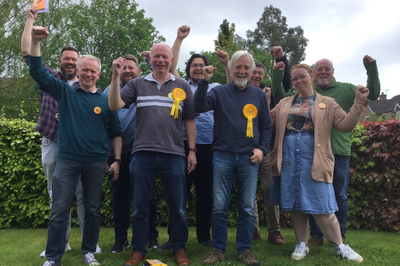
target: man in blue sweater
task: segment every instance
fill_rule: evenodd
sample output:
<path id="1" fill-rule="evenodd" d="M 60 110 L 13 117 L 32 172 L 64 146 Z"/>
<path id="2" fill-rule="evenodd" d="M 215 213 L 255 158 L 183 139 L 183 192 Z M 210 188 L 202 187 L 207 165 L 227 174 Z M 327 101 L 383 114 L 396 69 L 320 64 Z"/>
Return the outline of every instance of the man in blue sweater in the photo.
<path id="1" fill-rule="evenodd" d="M 57 101 L 59 113 L 58 156 L 57 162 L 53 177 L 53 199 L 51 215 L 49 222 L 47 246 L 45 252 L 47 259 L 43 266 L 60 265 L 64 250 L 67 217 L 73 202 L 75 189 L 80 175 L 83 189 L 83 199 L 85 212 L 84 227 L 81 250 L 84 263 L 90 265 L 101 265 L 94 257 L 99 234 L 100 222 L 100 210 L 102 187 L 106 169 L 107 147 L 107 138 L 112 139 L 116 158 L 120 158 L 122 145 L 121 138 L 122 132 L 117 113 L 110 110 L 108 106 L 108 97 L 96 86 L 96 82 L 100 75 L 101 64 L 98 58 L 90 55 L 81 56 L 77 63 L 77 73 L 80 83 L 73 87 L 53 77 L 43 65 L 40 49 L 41 40 L 47 38 L 49 33 L 46 28 L 34 26 L 32 30 L 32 39 L 29 60 L 29 71 L 32 77 L 36 81 L 39 88 L 50 95 Z M 114 171 L 113 181 L 118 178 L 119 163 L 115 162 L 109 169 Z"/>
<path id="2" fill-rule="evenodd" d="M 272 130 L 267 99 L 262 90 L 249 84 L 250 76 L 255 67 L 254 59 L 250 54 L 244 51 L 239 51 L 234 54 L 228 64 L 233 81 L 229 84 L 215 87 L 207 94 L 209 81 L 215 72 L 216 68 L 212 66 L 204 66 L 203 71 L 203 77 L 198 83 L 198 88 L 195 94 L 195 111 L 202 113 L 214 109 L 213 150 L 213 170 L 214 174 L 213 185 L 214 202 L 212 216 L 212 230 L 213 248 L 206 259 L 205 264 L 213 265 L 223 260 L 226 249 L 227 235 L 227 217 L 232 183 L 235 175 L 237 179 L 238 194 L 239 216 L 236 241 L 239 258 L 244 264 L 256 266 L 260 264 L 249 250 L 252 240 L 254 224 L 254 206 L 257 182 L 257 175 L 259 164 L 267 153 L 268 155 Z"/>

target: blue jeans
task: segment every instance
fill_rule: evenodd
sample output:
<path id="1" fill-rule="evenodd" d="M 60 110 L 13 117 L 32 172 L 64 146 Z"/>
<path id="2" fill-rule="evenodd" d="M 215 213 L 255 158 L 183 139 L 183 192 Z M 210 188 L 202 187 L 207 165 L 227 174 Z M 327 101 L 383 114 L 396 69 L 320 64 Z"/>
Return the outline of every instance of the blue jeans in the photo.
<path id="1" fill-rule="evenodd" d="M 130 220 L 131 206 L 131 192 L 129 166 L 131 162 L 131 153 L 126 153 L 121 155 L 121 162 L 119 170 L 119 178 L 115 181 L 111 182 L 112 187 L 113 205 L 113 214 L 114 226 L 115 240 L 122 240 L 127 239 L 128 230 L 131 222 Z M 153 236 L 158 237 L 158 232 L 156 228 L 157 224 L 157 201 L 154 196 L 150 208 L 149 233 L 149 236 Z M 109 156 L 109 166 L 115 162 L 115 156 Z"/>
<path id="2" fill-rule="evenodd" d="M 225 253 L 226 249 L 227 235 L 227 226 L 228 210 L 231 198 L 231 191 L 233 179 L 236 175 L 238 192 L 237 197 L 239 209 L 239 215 L 236 239 L 238 254 L 242 254 L 245 250 L 251 249 L 250 247 L 252 240 L 255 219 L 254 214 L 254 206 L 257 183 L 257 174 L 259 165 L 255 165 L 250 162 L 248 154 L 227 152 L 219 151 L 215 151 L 213 155 L 213 171 L 214 175 L 213 184 L 213 194 L 214 198 L 212 216 L 212 237 L 214 248 L 218 249 L 221 253 Z"/>
<path id="3" fill-rule="evenodd" d="M 41 148 L 42 156 L 41 155 L 43 169 L 47 180 L 48 191 L 50 199 L 50 210 L 52 205 L 52 189 L 53 175 L 55 168 L 57 160 L 58 147 L 57 142 L 52 141 L 44 136 L 42 138 L 42 150 Z M 83 205 L 82 188 L 82 184 L 79 178 L 75 192 L 76 199 L 77 203 L 77 209 L 79 225 L 83 233 L 84 208 Z M 68 241 L 71 230 L 71 213 L 69 213 L 68 217 L 66 235 L 66 244 Z"/>
<path id="4" fill-rule="evenodd" d="M 169 218 L 171 230 L 170 242 L 173 247 L 172 255 L 175 255 L 177 251 L 181 249 L 186 250 L 186 244 L 188 237 L 188 229 L 186 217 L 186 185 L 185 176 L 186 162 L 185 157 L 177 155 L 147 151 L 140 151 L 133 154 L 130 166 L 131 184 L 133 189 L 132 228 L 132 239 L 131 243 L 133 251 L 138 250 L 144 257 L 147 253 L 147 234 L 149 230 L 149 210 L 154 191 L 154 184 L 159 172 L 163 187 L 164 194 L 169 205 Z"/>
<path id="5" fill-rule="evenodd" d="M 339 222 L 342 237 L 345 238 L 348 209 L 348 196 L 347 196 L 349 185 L 349 168 L 350 156 L 345 156 L 335 155 L 335 159 L 333 179 L 333 185 L 336 199 L 338 207 L 338 211 L 334 212 Z M 323 238 L 323 235 L 311 214 L 310 216 L 310 224 L 311 236 L 321 239 Z"/>
<path id="6" fill-rule="evenodd" d="M 106 161 L 90 162 L 79 162 L 58 158 L 53 177 L 52 198 L 52 206 L 48 229 L 48 236 L 46 250 L 46 256 L 49 261 L 60 261 L 64 253 L 66 237 L 66 226 L 69 213 L 74 200 L 75 191 L 80 175 L 83 189 L 84 221 L 84 229 L 83 231 L 81 253 L 85 254 L 89 252 L 95 252 L 99 234 L 100 222 L 100 208 L 102 192 L 102 186 L 107 166 Z"/>

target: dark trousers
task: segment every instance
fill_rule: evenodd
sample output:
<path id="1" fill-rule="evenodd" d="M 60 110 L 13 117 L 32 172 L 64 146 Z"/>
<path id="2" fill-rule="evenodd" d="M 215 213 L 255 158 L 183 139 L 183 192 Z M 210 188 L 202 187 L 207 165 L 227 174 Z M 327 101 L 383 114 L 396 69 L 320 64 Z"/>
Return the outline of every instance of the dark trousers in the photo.
<path id="1" fill-rule="evenodd" d="M 202 243 L 210 238 L 211 218 L 213 203 L 212 195 L 213 187 L 213 177 L 212 156 L 211 149 L 213 144 L 196 144 L 197 151 L 196 155 L 197 163 L 196 169 L 191 173 L 186 175 L 186 179 L 187 195 L 189 195 L 193 182 L 194 182 L 196 197 L 196 231 L 198 242 Z M 185 151 L 187 155 L 189 153 L 187 141 L 185 141 Z"/>
<path id="2" fill-rule="evenodd" d="M 131 195 L 132 195 L 130 183 L 130 176 L 129 167 L 131 160 L 131 153 L 126 153 L 121 155 L 121 163 L 119 171 L 120 171 L 118 179 L 115 181 L 111 182 L 112 187 L 113 205 L 113 216 L 114 224 L 115 240 L 127 239 L 128 230 L 131 223 L 130 217 L 131 215 Z M 154 195 L 150 205 L 149 222 L 149 232 L 148 236 L 154 236 L 158 237 L 158 232 L 156 228 L 157 224 L 157 202 Z M 115 162 L 115 156 L 109 156 L 108 160 L 110 165 Z"/>

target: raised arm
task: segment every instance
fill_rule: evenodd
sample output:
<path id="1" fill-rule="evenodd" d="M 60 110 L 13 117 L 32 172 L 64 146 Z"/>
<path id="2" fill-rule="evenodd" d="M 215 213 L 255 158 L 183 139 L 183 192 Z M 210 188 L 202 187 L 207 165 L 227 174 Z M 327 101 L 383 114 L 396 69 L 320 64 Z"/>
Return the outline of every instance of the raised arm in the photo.
<path id="1" fill-rule="evenodd" d="M 119 57 L 119 58 L 113 61 L 113 71 L 112 78 L 109 90 L 108 97 L 109 106 L 111 110 L 115 111 L 119 110 L 125 106 L 125 102 L 121 99 L 120 92 L 120 87 L 119 85 L 120 77 L 125 59 L 121 57 Z"/>
<path id="2" fill-rule="evenodd" d="M 49 35 L 47 28 L 40 26 L 34 26 L 32 27 L 31 36 L 31 43 L 29 55 L 37 57 L 41 56 L 41 52 L 40 47 L 41 40 L 46 39 Z"/>
<path id="3" fill-rule="evenodd" d="M 293 93 L 287 92 L 284 90 L 282 82 L 284 74 L 285 64 L 282 62 L 278 62 L 274 67 L 272 71 L 272 86 L 271 84 L 272 95 L 275 101 L 275 103 L 277 103 L 282 99 L 288 96 L 295 94 L 295 92 Z"/>
<path id="4" fill-rule="evenodd" d="M 226 81 L 228 85 L 232 80 L 232 78 L 229 69 L 228 64 L 229 60 L 229 56 L 227 52 L 221 50 L 217 50 L 216 53 L 217 58 L 219 61 L 224 67 L 226 75 Z"/>
<path id="5" fill-rule="evenodd" d="M 203 67 L 203 77 L 198 83 L 198 87 L 195 93 L 194 99 L 194 103 L 195 111 L 201 113 L 206 112 L 213 109 L 214 107 L 214 103 L 212 98 L 207 97 L 207 91 L 209 84 L 209 80 L 211 79 L 215 72 L 217 68 L 210 65 L 211 66 L 207 66 Z M 210 91 L 213 92 L 213 89 Z"/>
<path id="6" fill-rule="evenodd" d="M 29 54 L 31 46 L 32 35 L 31 34 L 33 26 L 33 24 L 37 16 L 37 11 L 36 7 L 33 5 L 26 10 L 27 16 L 27 17 L 23 33 L 21 39 L 21 51 L 23 55 L 24 56 Z"/>
<path id="7" fill-rule="evenodd" d="M 276 63 L 283 62 L 285 65 L 284 71 L 284 75 L 282 80 L 283 88 L 286 91 L 284 92 L 288 92 L 292 86 L 291 81 L 291 72 L 289 63 L 285 55 L 281 46 L 273 46 L 270 51 L 270 54 L 274 57 L 276 58 Z"/>
<path id="8" fill-rule="evenodd" d="M 184 25 L 180 27 L 179 27 L 177 32 L 177 36 L 174 43 L 172 47 L 172 53 L 174 60 L 170 67 L 170 73 L 171 73 L 175 75 L 177 74 L 176 68 L 178 63 L 180 50 L 183 39 L 184 39 L 189 35 L 190 31 L 190 27 Z"/>
<path id="9" fill-rule="evenodd" d="M 377 100 L 380 94 L 380 83 L 377 66 L 376 61 L 376 60 L 368 55 L 365 55 L 363 59 L 364 66 L 367 71 L 367 88 L 368 88 L 370 92 L 368 96 L 368 99 L 372 101 Z"/>

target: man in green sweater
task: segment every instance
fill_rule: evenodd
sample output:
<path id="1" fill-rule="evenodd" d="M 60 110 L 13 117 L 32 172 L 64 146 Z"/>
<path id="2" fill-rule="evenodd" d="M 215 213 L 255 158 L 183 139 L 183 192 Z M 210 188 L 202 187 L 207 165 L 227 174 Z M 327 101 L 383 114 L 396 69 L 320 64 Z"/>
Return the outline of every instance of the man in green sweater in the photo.
<path id="1" fill-rule="evenodd" d="M 333 153 L 335 157 L 335 161 L 333 183 L 337 204 L 339 209 L 335 214 L 339 222 L 343 241 L 345 240 L 347 216 L 348 211 L 347 194 L 349 186 L 349 173 L 350 151 L 350 139 L 351 133 L 341 133 L 332 128 L 331 137 L 331 144 Z M 338 82 L 334 77 L 334 70 L 332 62 L 327 59 L 322 59 L 317 61 L 314 67 L 314 90 L 322 95 L 334 98 L 338 104 L 342 107 L 344 111 L 348 112 L 353 104 L 355 96 L 355 91 L 358 87 L 350 83 Z M 370 91 L 368 99 L 372 101 L 378 99 L 380 92 L 380 84 L 376 60 L 367 55 L 362 59 L 367 73 L 367 87 Z M 281 78 L 272 81 L 272 94 L 277 102 L 284 97 L 292 95 L 296 92 L 291 92 L 285 93 L 281 83 L 284 73 L 284 64 L 280 62 L 274 66 L 273 71 L 278 71 Z M 311 238 L 307 245 L 312 246 L 321 246 L 324 244 L 323 239 L 323 235 L 311 214 L 310 219 Z"/>
<path id="2" fill-rule="evenodd" d="M 58 103 L 59 118 L 58 145 L 57 163 L 53 175 L 53 186 L 51 215 L 49 222 L 47 245 L 45 254 L 48 260 L 42 266 L 61 266 L 61 259 L 64 254 L 67 218 L 73 202 L 75 190 L 80 175 L 83 189 L 83 201 L 85 213 L 84 226 L 81 251 L 84 263 L 92 266 L 101 264 L 95 259 L 94 254 L 98 240 L 100 225 L 100 208 L 102 192 L 102 185 L 104 180 L 106 169 L 108 138 L 112 139 L 116 160 L 121 158 L 121 149 L 122 143 L 121 139 L 122 131 L 118 115 L 108 107 L 108 97 L 95 85 L 101 73 L 101 64 L 99 59 L 90 55 L 82 55 L 77 62 L 77 74 L 79 78 L 79 83 L 73 86 L 57 79 L 51 75 L 43 65 L 40 48 L 41 39 L 46 39 L 49 34 L 47 29 L 39 26 L 33 26 L 32 31 L 32 37 L 29 58 L 29 73 L 37 83 L 39 89 L 51 95 Z M 115 172 L 112 181 L 117 180 L 119 172 L 119 161 L 115 160 L 109 169 Z"/>

